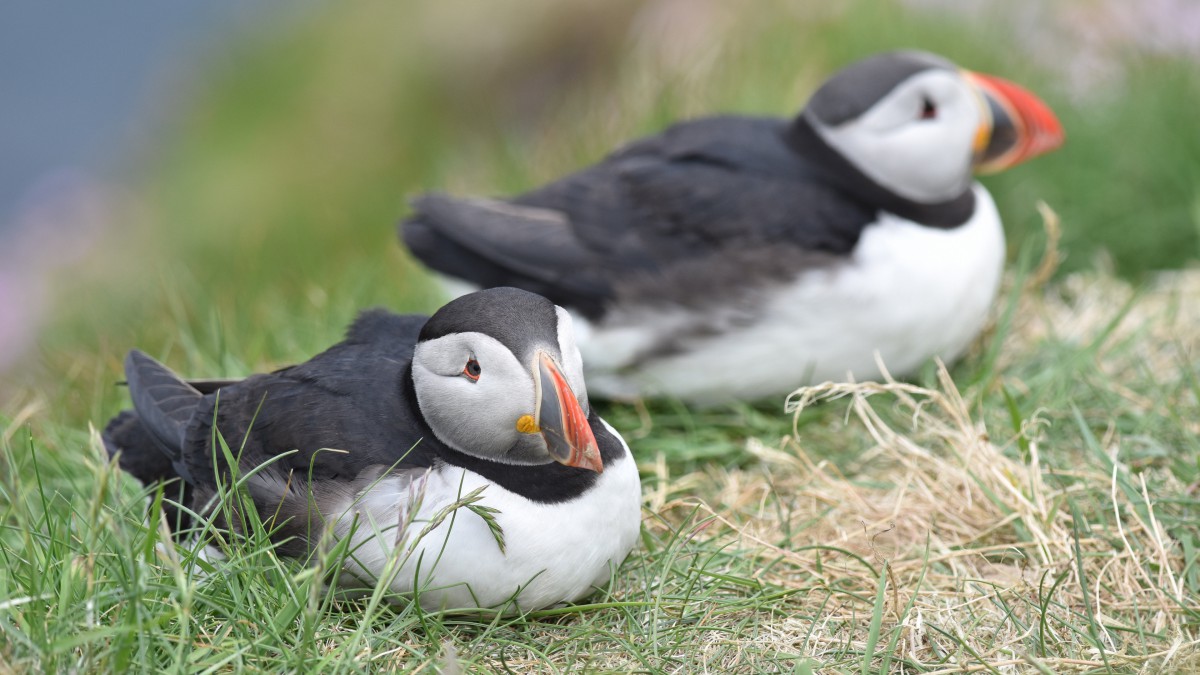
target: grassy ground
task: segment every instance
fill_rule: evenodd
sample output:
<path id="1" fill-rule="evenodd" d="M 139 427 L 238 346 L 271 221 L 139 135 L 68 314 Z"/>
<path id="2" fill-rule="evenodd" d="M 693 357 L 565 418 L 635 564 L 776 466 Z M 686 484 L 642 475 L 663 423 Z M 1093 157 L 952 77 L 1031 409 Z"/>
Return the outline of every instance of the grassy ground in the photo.
<path id="1" fill-rule="evenodd" d="M 121 670 L 346 672 L 434 669 L 859 672 L 1200 671 L 1200 274 L 1147 275 L 1196 256 L 1200 139 L 1187 133 L 1200 88 L 1194 65 L 1121 47 L 1122 92 L 1070 93 L 1000 15 L 965 23 L 869 2 L 833 12 L 775 3 L 750 16 L 722 3 L 562 3 L 528 0 L 518 13 L 504 5 L 338 6 L 237 47 L 216 61 L 147 157 L 151 165 L 93 259 L 59 282 L 60 309 L 41 341 L 37 365 L 10 378 L 0 429 L 0 672 Z M 881 48 L 917 45 L 1030 85 L 1060 111 L 1070 139 L 1064 151 L 990 180 L 1011 236 L 1014 270 L 991 332 L 949 373 L 932 366 L 910 383 L 820 386 L 791 398 L 697 413 L 669 403 L 605 411 L 634 447 L 644 478 L 644 543 L 593 603 L 515 618 L 435 616 L 373 598 L 348 602 L 328 596 L 318 574 L 277 560 L 255 539 L 235 544 L 223 574 L 202 579 L 185 548 L 165 547 L 161 529 L 147 526 L 141 490 L 109 467 L 92 430 L 126 402 L 116 386 L 121 356 L 134 344 L 195 376 L 241 375 L 305 358 L 334 340 L 361 306 L 430 311 L 439 301 L 393 239 L 405 197 L 428 186 L 475 193 L 507 193 L 549 179 L 674 118 L 721 110 L 786 114 L 836 65 Z M 1061 215 L 1063 263 L 1053 279 L 1036 273 L 1047 240 L 1035 204 L 1042 198 Z"/>

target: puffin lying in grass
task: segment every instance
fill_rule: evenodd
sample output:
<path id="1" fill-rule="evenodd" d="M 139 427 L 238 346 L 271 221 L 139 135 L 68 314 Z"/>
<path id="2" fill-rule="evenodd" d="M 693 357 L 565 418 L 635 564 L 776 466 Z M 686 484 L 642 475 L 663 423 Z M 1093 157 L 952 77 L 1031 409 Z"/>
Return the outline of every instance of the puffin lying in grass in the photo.
<path id="1" fill-rule="evenodd" d="M 425 609 L 486 608 L 527 611 L 586 596 L 605 583 L 634 545 L 640 528 L 640 484 L 634 461 L 622 437 L 590 408 L 569 314 L 546 299 L 518 289 L 498 288 L 467 295 L 447 304 L 430 318 L 369 310 L 354 321 L 345 340 L 302 364 L 232 382 L 186 382 L 141 351 L 131 351 L 124 366 L 134 408 L 117 414 L 104 431 L 105 444 L 122 468 L 146 484 L 177 480 L 183 485 L 183 506 L 205 517 L 214 517 L 219 484 L 233 475 L 215 435 L 219 433 L 235 456 L 250 499 L 281 554 L 306 559 L 320 547 L 350 538 L 344 572 L 371 584 L 385 576 L 393 592 L 414 594 Z"/>
<path id="2" fill-rule="evenodd" d="M 401 225 L 402 240 L 420 261 L 453 281 L 450 291 L 507 284 L 540 293 L 573 313 L 593 395 L 617 398 L 662 394 L 702 404 L 783 394 L 812 381 L 878 378 L 877 351 L 892 374 L 909 373 L 933 357 L 956 359 L 979 333 L 998 289 L 1005 249 L 1000 218 L 988 190 L 972 180 L 972 171 L 997 172 L 1060 146 L 1064 136 L 1055 115 L 1033 94 L 1005 80 L 967 71 L 933 54 L 905 51 L 877 55 L 843 69 L 824 83 L 794 120 L 726 115 L 683 122 L 618 150 L 598 164 L 510 200 L 467 199 L 429 193 L 414 200 L 415 214 Z"/>

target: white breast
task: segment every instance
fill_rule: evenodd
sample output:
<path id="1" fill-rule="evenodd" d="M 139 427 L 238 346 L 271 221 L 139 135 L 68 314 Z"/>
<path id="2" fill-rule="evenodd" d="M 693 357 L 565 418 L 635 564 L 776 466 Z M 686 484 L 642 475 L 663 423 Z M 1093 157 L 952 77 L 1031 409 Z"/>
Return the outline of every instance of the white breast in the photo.
<path id="1" fill-rule="evenodd" d="M 707 325 L 726 323 L 722 333 L 684 337 L 682 352 L 628 366 L 666 335 L 679 334 L 696 320 L 683 311 L 612 312 L 597 326 L 577 320 L 577 336 L 587 368 L 588 389 L 603 396 L 622 397 L 646 393 L 664 393 L 701 404 L 785 394 L 802 385 L 827 380 L 874 379 L 880 376 L 874 355 L 877 350 L 893 375 L 908 373 L 936 355 L 950 361 L 962 353 L 982 328 L 1001 279 L 1005 241 L 998 213 L 988 191 L 975 184 L 976 212 L 965 225 L 946 230 L 927 227 L 887 214 L 866 229 L 848 263 L 802 273 L 792 283 L 769 291 L 758 307 L 729 308 L 726 320 L 717 309 L 705 317 Z M 738 315 L 755 315 L 755 320 L 740 325 Z"/>
<path id="2" fill-rule="evenodd" d="M 625 447 L 625 457 L 607 467 L 590 490 L 575 500 L 552 504 L 536 503 L 490 482 L 474 472 L 448 466 L 427 473 L 420 484 L 407 485 L 407 479 L 385 478 L 354 504 L 335 526 L 342 537 L 348 532 L 353 512 L 359 514 L 354 536 L 355 561 L 347 564 L 348 571 L 371 583 L 389 569 L 396 570 L 390 585 L 393 592 L 418 594 L 422 607 L 428 610 L 503 606 L 510 612 L 527 611 L 584 597 L 605 584 L 636 542 L 640 526 L 640 483 L 634 460 Z M 502 551 L 484 519 L 467 508 L 459 508 L 422 537 L 422 530 L 449 505 L 481 486 L 485 486 L 478 504 L 498 510 L 494 517 L 502 530 L 506 551 Z M 405 518 L 413 496 L 420 494 L 418 509 L 405 529 L 397 526 Z"/>

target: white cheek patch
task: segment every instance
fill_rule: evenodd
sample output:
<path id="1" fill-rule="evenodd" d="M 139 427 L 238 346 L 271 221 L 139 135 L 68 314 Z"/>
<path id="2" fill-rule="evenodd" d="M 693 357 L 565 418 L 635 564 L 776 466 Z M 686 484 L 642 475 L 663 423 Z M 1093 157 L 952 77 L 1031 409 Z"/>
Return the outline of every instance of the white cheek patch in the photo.
<path id="1" fill-rule="evenodd" d="M 981 114 L 972 90 L 959 73 L 937 69 L 917 75 L 895 88 L 862 116 L 836 127 L 827 127 L 810 114 L 807 118 L 821 138 L 870 179 L 899 196 L 921 203 L 935 203 L 955 198 L 971 185 L 972 145 Z M 937 112 L 933 119 L 920 119 L 921 103 L 926 97 L 934 104 Z"/>
<path id="2" fill-rule="evenodd" d="M 412 370 L 418 405 L 424 418 L 439 440 L 462 453 L 498 460 L 518 440 L 517 419 L 533 411 L 533 383 L 531 374 L 502 343 L 483 333 L 469 332 L 449 335 L 419 344 L 414 352 Z M 481 369 L 478 381 L 474 381 L 461 374 L 469 358 L 476 358 Z"/>

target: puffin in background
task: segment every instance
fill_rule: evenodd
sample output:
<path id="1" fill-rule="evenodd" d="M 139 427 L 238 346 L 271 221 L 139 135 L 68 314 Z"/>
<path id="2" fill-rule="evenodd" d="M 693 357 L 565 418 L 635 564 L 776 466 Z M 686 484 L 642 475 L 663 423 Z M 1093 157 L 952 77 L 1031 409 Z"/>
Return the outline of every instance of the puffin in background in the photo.
<path id="1" fill-rule="evenodd" d="M 133 406 L 110 420 L 102 437 L 121 467 L 147 485 L 175 480 L 182 484 L 182 505 L 223 527 L 232 527 L 215 507 L 218 478 L 232 475 L 213 434 L 216 429 L 236 455 L 248 494 L 281 554 L 306 559 L 320 547 L 348 537 L 353 555 L 346 558 L 342 571 L 373 585 L 396 563 L 387 581 L 394 592 L 412 594 L 426 609 L 485 608 L 526 611 L 580 598 L 603 586 L 634 545 L 640 529 L 640 482 L 634 461 L 622 437 L 590 408 L 569 314 L 544 298 L 515 288 L 498 288 L 467 295 L 449 303 L 431 317 L 365 311 L 350 327 L 346 339 L 305 363 L 236 381 L 185 381 L 142 352 L 131 351 L 124 364 Z M 476 501 L 433 526 L 440 511 L 479 490 Z M 495 530 L 482 513 L 491 513 Z"/>
<path id="2" fill-rule="evenodd" d="M 949 361 L 961 355 L 982 328 L 1001 279 L 1005 247 L 1000 219 L 990 194 L 971 174 L 999 171 L 1058 147 L 1065 137 L 1055 115 L 1035 95 L 1003 79 L 967 71 L 932 53 L 904 51 L 877 55 L 844 68 L 822 84 L 795 120 L 725 115 L 686 121 L 621 148 L 597 164 L 512 199 L 458 198 L 430 192 L 413 200 L 414 214 L 400 225 L 402 239 L 417 259 L 447 278 L 450 293 L 507 284 L 539 293 L 572 312 L 592 394 L 613 398 L 666 395 L 698 405 L 782 395 L 812 381 L 879 378 L 876 351 L 893 374 L 910 373 L 935 355 Z"/>

